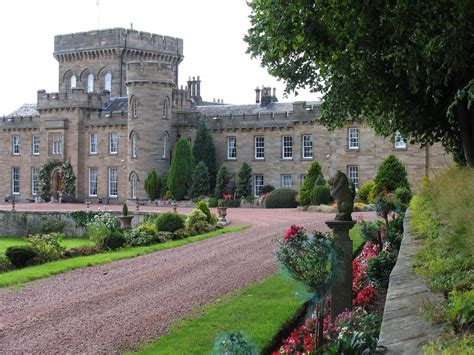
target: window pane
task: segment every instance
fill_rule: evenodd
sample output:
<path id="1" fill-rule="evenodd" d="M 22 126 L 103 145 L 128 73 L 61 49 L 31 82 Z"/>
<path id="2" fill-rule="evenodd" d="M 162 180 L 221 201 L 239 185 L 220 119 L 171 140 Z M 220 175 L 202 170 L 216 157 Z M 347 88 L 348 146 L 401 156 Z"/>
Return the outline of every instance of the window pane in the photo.
<path id="1" fill-rule="evenodd" d="M 90 154 L 97 154 L 97 134 L 95 133 L 91 134 L 90 135 Z"/>
<path id="2" fill-rule="evenodd" d="M 402 136 L 400 132 L 397 131 L 395 134 L 394 140 L 395 142 L 395 148 L 398 149 L 405 149 L 406 147 L 406 142 Z"/>
<path id="3" fill-rule="evenodd" d="M 358 166 L 350 165 L 348 166 L 347 167 L 347 173 L 348 177 L 354 184 L 356 191 L 358 191 L 359 185 L 358 170 Z"/>
<path id="4" fill-rule="evenodd" d="M 292 186 L 292 176 L 288 174 L 283 174 L 281 178 L 281 186 L 284 188 L 291 188 Z"/>
<path id="5" fill-rule="evenodd" d="M 88 93 L 92 93 L 94 90 L 94 76 L 93 74 L 89 74 L 87 78 L 87 91 Z"/>
<path id="6" fill-rule="evenodd" d="M 116 168 L 109 168 L 109 196 L 112 197 L 117 197 L 118 193 L 118 189 L 117 170 Z"/>
<path id="7" fill-rule="evenodd" d="M 227 137 L 227 159 L 236 159 L 236 137 Z"/>
<path id="8" fill-rule="evenodd" d="M 32 195 L 34 195 L 38 194 L 39 190 L 38 177 L 38 168 L 32 168 L 31 172 L 32 176 L 31 175 L 32 181 Z"/>
<path id="9" fill-rule="evenodd" d="M 264 159 L 264 137 L 262 136 L 259 136 L 255 137 L 255 159 Z"/>
<path id="10" fill-rule="evenodd" d="M 89 196 L 97 196 L 97 168 L 89 168 Z"/>
<path id="11" fill-rule="evenodd" d="M 255 175 L 254 178 L 254 196 L 258 197 L 259 196 L 261 195 L 264 182 L 264 180 L 263 175 Z"/>
<path id="12" fill-rule="evenodd" d="M 20 153 L 20 137 L 18 136 L 12 136 L 12 154 L 17 155 L 21 154 Z"/>
<path id="13" fill-rule="evenodd" d="M 292 157 L 292 137 L 290 136 L 284 136 L 283 139 L 282 153 L 283 159 L 291 159 Z"/>
<path id="14" fill-rule="evenodd" d="M 32 141 L 32 151 L 34 155 L 39 155 L 40 151 L 40 136 L 38 135 L 34 135 Z"/>
<path id="15" fill-rule="evenodd" d="M 303 158 L 306 159 L 312 159 L 313 157 L 313 139 L 312 135 L 303 135 L 302 143 L 303 151 Z"/>
<path id="16" fill-rule="evenodd" d="M 112 74 L 107 72 L 104 78 L 104 90 L 111 92 L 112 80 Z"/>
<path id="17" fill-rule="evenodd" d="M 118 133 L 114 132 L 109 134 L 109 152 L 110 154 L 114 154 L 118 153 Z"/>
<path id="18" fill-rule="evenodd" d="M 19 194 L 20 192 L 20 169 L 17 167 L 13 167 L 15 168 L 12 168 L 11 184 L 12 188 L 12 193 L 15 194 Z"/>
<path id="19" fill-rule="evenodd" d="M 349 128 L 348 135 L 348 141 L 349 139 L 348 145 L 349 149 L 358 149 L 359 147 L 359 132 L 358 128 Z"/>

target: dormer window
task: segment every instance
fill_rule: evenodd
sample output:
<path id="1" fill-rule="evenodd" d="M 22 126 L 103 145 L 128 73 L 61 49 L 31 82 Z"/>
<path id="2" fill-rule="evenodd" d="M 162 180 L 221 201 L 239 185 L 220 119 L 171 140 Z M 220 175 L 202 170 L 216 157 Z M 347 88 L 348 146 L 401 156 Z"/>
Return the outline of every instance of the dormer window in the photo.
<path id="1" fill-rule="evenodd" d="M 88 93 L 92 93 L 94 90 L 94 76 L 93 74 L 89 74 L 87 78 L 87 91 Z"/>

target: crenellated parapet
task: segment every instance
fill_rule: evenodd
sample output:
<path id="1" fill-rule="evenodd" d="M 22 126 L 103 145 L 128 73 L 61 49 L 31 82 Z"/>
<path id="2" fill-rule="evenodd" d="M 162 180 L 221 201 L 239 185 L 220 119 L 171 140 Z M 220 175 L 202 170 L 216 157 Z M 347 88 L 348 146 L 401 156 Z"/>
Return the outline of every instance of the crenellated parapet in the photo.
<path id="1" fill-rule="evenodd" d="M 37 91 L 37 109 L 40 113 L 43 110 L 77 108 L 100 109 L 104 103 L 110 99 L 110 95 L 108 92 L 98 93 L 87 93 L 81 88 L 74 88 L 71 92 L 65 93 L 48 93 L 44 90 Z"/>
<path id="2" fill-rule="evenodd" d="M 127 86 L 151 83 L 156 84 L 163 84 L 171 86 L 175 86 L 175 79 L 174 75 L 173 68 L 170 64 L 162 62 L 156 61 L 141 61 L 139 62 L 132 62 L 127 64 L 127 79 L 126 84 Z"/>

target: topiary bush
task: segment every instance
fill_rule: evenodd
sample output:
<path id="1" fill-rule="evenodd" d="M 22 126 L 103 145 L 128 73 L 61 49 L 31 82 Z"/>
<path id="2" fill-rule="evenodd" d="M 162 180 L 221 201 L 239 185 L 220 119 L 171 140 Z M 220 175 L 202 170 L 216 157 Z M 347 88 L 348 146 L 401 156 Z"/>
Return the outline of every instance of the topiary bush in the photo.
<path id="1" fill-rule="evenodd" d="M 212 225 L 216 223 L 217 223 L 217 217 L 212 214 L 209 208 L 204 200 L 202 200 L 197 203 L 196 208 L 202 211 L 206 216 L 206 221 Z"/>
<path id="2" fill-rule="evenodd" d="M 293 208 L 297 207 L 296 197 L 298 194 L 298 192 L 292 189 L 286 188 L 280 188 L 275 190 L 270 193 L 265 201 L 265 208 Z"/>
<path id="3" fill-rule="evenodd" d="M 184 221 L 185 221 L 184 217 L 177 213 L 173 212 L 168 212 L 158 215 L 160 216 L 156 219 L 155 226 L 160 233 L 162 231 L 173 232 L 184 227 Z"/>
<path id="4" fill-rule="evenodd" d="M 263 195 L 267 193 L 271 193 L 274 189 L 275 191 L 275 187 L 271 185 L 265 185 L 262 187 L 262 191 L 261 194 Z"/>
<path id="5" fill-rule="evenodd" d="M 376 257 L 368 259 L 367 279 L 374 284 L 379 287 L 386 288 L 388 287 L 390 273 L 393 268 L 395 264 L 397 259 L 396 255 L 392 252 L 382 250 Z"/>
<path id="6" fill-rule="evenodd" d="M 185 230 L 190 236 L 202 234 L 208 232 L 213 228 L 211 224 L 207 221 L 207 216 L 201 210 L 196 208 L 187 216 L 185 223 Z"/>
<path id="7" fill-rule="evenodd" d="M 322 185 L 315 184 L 311 193 L 310 200 L 312 205 L 316 205 L 327 204 L 331 203 L 330 186 L 326 184 Z"/>
<path id="8" fill-rule="evenodd" d="M 20 268 L 30 264 L 33 259 L 38 256 L 37 252 L 33 248 L 29 246 L 11 246 L 5 250 L 5 255 L 13 266 Z"/>
<path id="9" fill-rule="evenodd" d="M 372 190 L 374 186 L 374 182 L 370 181 L 361 185 L 361 186 L 359 189 L 358 194 L 360 201 L 365 203 L 369 203 L 369 195 Z"/>
<path id="10" fill-rule="evenodd" d="M 374 182 L 377 195 L 378 194 L 383 191 L 390 192 L 394 192 L 397 188 L 402 187 L 407 188 L 410 192 L 410 186 L 407 179 L 407 173 L 405 167 L 399 159 L 394 155 L 389 155 L 381 164 L 378 170 Z"/>
<path id="11" fill-rule="evenodd" d="M 122 247 L 126 244 L 126 239 L 121 231 L 117 230 L 115 230 L 104 238 L 103 243 L 103 245 L 104 249 L 109 250 L 116 250 Z"/>
<path id="12" fill-rule="evenodd" d="M 304 206 L 310 204 L 310 199 L 312 190 L 316 181 L 318 177 L 322 176 L 322 172 L 320 164 L 316 161 L 313 161 L 304 180 L 301 188 L 299 194 L 299 203 Z"/>

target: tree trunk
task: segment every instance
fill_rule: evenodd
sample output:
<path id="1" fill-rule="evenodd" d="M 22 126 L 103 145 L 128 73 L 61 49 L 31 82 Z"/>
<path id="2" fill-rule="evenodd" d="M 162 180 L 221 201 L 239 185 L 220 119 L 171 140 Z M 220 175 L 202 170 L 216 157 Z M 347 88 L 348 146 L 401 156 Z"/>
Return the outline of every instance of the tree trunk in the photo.
<path id="1" fill-rule="evenodd" d="M 468 110 L 467 103 L 467 99 L 465 98 L 456 106 L 456 114 L 459 125 L 460 131 L 461 140 L 465 158 L 466 158 L 467 166 L 474 167 L 474 109 Z"/>

